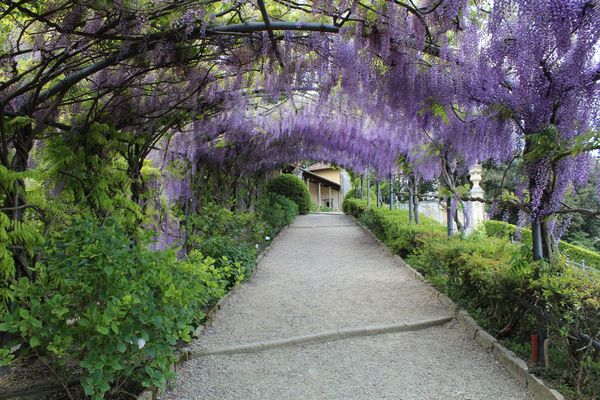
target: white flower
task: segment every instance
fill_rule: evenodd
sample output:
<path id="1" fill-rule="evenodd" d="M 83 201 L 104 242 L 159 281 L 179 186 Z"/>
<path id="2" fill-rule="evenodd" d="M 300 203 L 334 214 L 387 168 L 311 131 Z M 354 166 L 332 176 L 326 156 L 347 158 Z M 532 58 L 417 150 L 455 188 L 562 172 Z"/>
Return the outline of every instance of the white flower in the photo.
<path id="1" fill-rule="evenodd" d="M 137 341 L 138 348 L 141 349 L 145 346 L 146 342 L 145 339 L 141 338 L 140 337 Z"/>
<path id="2" fill-rule="evenodd" d="M 259 247 L 259 244 L 256 244 L 256 249 L 260 248 Z"/>
<path id="3" fill-rule="evenodd" d="M 265 238 L 266 241 L 269 241 L 270 239 L 269 235 L 268 237 L 267 235 Z"/>

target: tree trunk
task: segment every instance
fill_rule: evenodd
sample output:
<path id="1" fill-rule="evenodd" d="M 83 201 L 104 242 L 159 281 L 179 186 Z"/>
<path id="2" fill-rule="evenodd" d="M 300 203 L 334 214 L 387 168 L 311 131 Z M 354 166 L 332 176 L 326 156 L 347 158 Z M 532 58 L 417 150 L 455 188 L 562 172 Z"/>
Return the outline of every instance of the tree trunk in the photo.
<path id="1" fill-rule="evenodd" d="M 447 211 L 447 232 L 449 237 L 450 237 L 454 236 L 454 232 L 452 206 L 452 199 L 451 197 L 447 197 L 446 201 Z"/>
<path id="2" fill-rule="evenodd" d="M 414 193 L 416 194 L 413 194 L 413 210 L 415 223 L 416 225 L 420 225 L 420 219 L 419 206 L 419 202 L 418 193 Z"/>
<path id="3" fill-rule="evenodd" d="M 533 259 L 537 261 L 543 259 L 543 244 L 542 225 L 540 221 L 532 221 L 531 225 L 532 231 L 532 243 Z"/>
<path id="4" fill-rule="evenodd" d="M 371 204 L 370 193 L 370 172 L 367 176 L 366 194 L 367 196 L 367 208 L 370 208 Z"/>
<path id="5" fill-rule="evenodd" d="M 414 219 L 414 198 L 413 200 L 414 195 L 412 190 L 409 186 L 409 197 L 408 201 L 409 213 L 409 224 L 412 224 Z"/>
<path id="6" fill-rule="evenodd" d="M 463 233 L 464 231 L 464 226 L 462 222 L 460 220 L 458 211 L 458 207 L 454 210 L 453 214 L 453 218 L 457 228 L 457 230 L 459 233 Z"/>
<path id="7" fill-rule="evenodd" d="M 8 168 L 13 171 L 18 172 L 25 172 L 28 167 L 28 161 L 30 152 L 33 146 L 33 127 L 29 124 L 20 128 L 15 132 L 14 147 L 14 155 Z M 12 222 L 23 222 L 25 217 L 26 193 L 26 187 L 24 179 L 17 179 L 6 192 L 6 195 L 4 207 L 12 210 L 4 212 Z M 31 270 L 32 262 L 28 254 L 28 250 L 22 246 L 12 249 L 16 272 L 16 277 L 24 277 L 33 278 L 33 274 Z"/>
<path id="8" fill-rule="evenodd" d="M 390 174 L 390 183 L 389 190 L 390 188 L 389 202 L 389 206 L 390 210 L 393 210 L 394 204 L 394 192 L 393 188 L 394 184 L 393 176 L 394 175 Z"/>
<path id="9" fill-rule="evenodd" d="M 364 174 L 362 174 L 360 178 L 360 199 L 363 200 L 364 198 Z"/>

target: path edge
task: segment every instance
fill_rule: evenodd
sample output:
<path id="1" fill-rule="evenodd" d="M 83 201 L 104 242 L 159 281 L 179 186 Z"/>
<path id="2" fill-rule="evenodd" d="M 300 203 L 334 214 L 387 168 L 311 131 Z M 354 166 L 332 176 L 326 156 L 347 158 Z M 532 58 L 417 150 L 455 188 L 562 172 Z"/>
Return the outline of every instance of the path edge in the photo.
<path id="1" fill-rule="evenodd" d="M 201 335 L 205 327 L 210 327 L 214 316 L 228 298 L 241 285 L 235 285 L 207 312 L 204 323 L 195 328 L 194 333 L 194 340 L 198 339 Z M 281 230 L 256 257 L 254 270 L 251 279 L 258 268 L 261 261 L 269 252 L 275 243 L 281 240 L 281 239 L 287 232 L 289 228 L 293 223 L 293 222 Z M 181 365 L 192 358 L 191 356 L 192 352 L 186 347 L 180 350 L 179 354 L 177 354 L 175 363 L 170 366 L 170 370 L 175 373 Z M 159 395 L 165 391 L 155 387 L 145 389 L 141 394 L 137 395 L 137 400 L 157 400 Z"/>
<path id="2" fill-rule="evenodd" d="M 428 285 L 437 295 L 439 301 L 448 306 L 454 309 L 459 323 L 462 326 L 464 333 L 478 344 L 487 352 L 492 354 L 496 360 L 502 364 L 506 371 L 518 381 L 537 400 L 565 400 L 563 395 L 556 390 L 548 387 L 541 379 L 530 373 L 527 365 L 525 361 L 519 357 L 512 351 L 503 346 L 496 338 L 480 327 L 467 311 L 458 305 L 449 297 L 436 288 L 419 272 L 399 256 L 395 254 L 377 237 L 364 225 L 359 222 L 354 216 L 348 215 L 361 228 L 399 264 L 411 272 L 415 277 Z"/>
<path id="3" fill-rule="evenodd" d="M 188 359 L 193 359 L 208 356 L 256 353 L 268 350 L 317 344 L 352 338 L 374 336 L 393 333 L 410 332 L 418 331 L 446 324 L 455 319 L 451 316 L 408 323 L 403 323 L 385 324 L 347 328 L 343 328 L 335 330 L 281 339 L 270 340 L 262 342 L 254 342 L 217 349 L 206 349 L 198 351 L 192 351 L 188 353 Z"/>

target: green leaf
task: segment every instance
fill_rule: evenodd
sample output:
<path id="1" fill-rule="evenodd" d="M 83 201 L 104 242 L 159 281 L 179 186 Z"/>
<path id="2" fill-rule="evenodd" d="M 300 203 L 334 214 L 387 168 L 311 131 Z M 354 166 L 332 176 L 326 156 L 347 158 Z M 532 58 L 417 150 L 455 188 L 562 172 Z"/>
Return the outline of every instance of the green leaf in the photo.
<path id="1" fill-rule="evenodd" d="M 126 343 L 122 342 L 119 342 L 117 345 L 117 350 L 121 353 L 125 353 L 126 349 L 127 351 L 127 347 Z"/>
<path id="2" fill-rule="evenodd" d="M 42 328 L 43 325 L 41 321 L 37 319 L 33 318 L 30 321 L 31 325 L 36 328 Z"/>
<path id="3" fill-rule="evenodd" d="M 104 326 L 99 326 L 96 328 L 97 332 L 101 333 L 103 335 L 108 335 L 109 331 L 108 327 Z"/>
<path id="4" fill-rule="evenodd" d="M 34 336 L 30 338 L 29 343 L 32 348 L 34 348 L 40 345 L 40 340 L 35 336 Z"/>

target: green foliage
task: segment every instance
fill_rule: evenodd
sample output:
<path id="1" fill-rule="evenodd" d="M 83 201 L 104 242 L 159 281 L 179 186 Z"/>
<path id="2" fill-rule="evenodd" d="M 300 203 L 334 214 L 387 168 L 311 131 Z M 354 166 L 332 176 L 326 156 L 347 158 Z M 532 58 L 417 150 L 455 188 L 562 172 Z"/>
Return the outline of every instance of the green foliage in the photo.
<path id="1" fill-rule="evenodd" d="M 136 230 L 143 217 L 139 206 L 131 198 L 132 177 L 128 175 L 128 166 L 126 161 L 121 155 L 125 141 L 130 140 L 130 134 L 105 124 L 92 123 L 85 134 L 75 132 L 51 138 L 39 156 L 44 178 L 60 188 L 57 192 L 66 214 L 72 214 L 74 210 L 93 213 L 97 218 L 117 218 L 132 231 Z"/>
<path id="2" fill-rule="evenodd" d="M 283 174 L 267 182 L 266 188 L 268 192 L 285 196 L 296 203 L 300 214 L 306 214 L 310 212 L 310 205 L 311 201 L 310 194 L 304 182 L 299 178 L 290 174 Z"/>
<path id="3" fill-rule="evenodd" d="M 403 257 L 437 287 L 468 309 L 493 334 L 500 331 L 507 326 L 512 325 L 511 336 L 507 339 L 512 347 L 522 348 L 527 346 L 531 332 L 535 332 L 535 318 L 523 304 L 544 304 L 548 315 L 556 316 L 550 327 L 552 363 L 560 374 L 554 374 L 560 382 L 579 388 L 584 394 L 598 393 L 600 379 L 599 352 L 590 346 L 575 339 L 574 332 L 582 332 L 595 335 L 600 327 L 600 274 L 568 267 L 564 258 L 558 258 L 551 264 L 541 261 L 533 262 L 529 246 L 513 243 L 509 239 L 515 235 L 516 227 L 499 221 L 488 221 L 481 231 L 472 234 L 465 238 L 454 237 L 448 238 L 444 233 L 444 228 L 436 222 L 424 218 L 421 226 L 409 225 L 407 211 L 373 208 L 367 209 L 364 201 L 348 198 L 344 202 L 344 212 L 354 216 L 396 253 Z M 590 261 L 595 258 L 584 249 L 563 243 L 560 247 L 563 252 L 580 255 L 585 254 Z M 522 235 L 525 241 L 531 241 L 531 233 L 524 229 Z M 553 371 L 542 371 L 547 375 Z"/>
<path id="4" fill-rule="evenodd" d="M 32 354 L 42 358 L 55 370 L 56 374 L 66 380 L 71 372 L 69 365 L 75 359 L 81 369 L 81 383 L 87 396 L 99 400 L 128 379 L 147 386 L 163 387 L 171 374 L 169 368 L 174 359 L 174 345 L 180 340 L 190 340 L 191 324 L 202 318 L 201 310 L 212 301 L 222 296 L 234 272 L 216 267 L 214 260 L 194 251 L 185 261 L 177 261 L 174 252 L 153 252 L 140 245 L 135 245 L 118 225 L 110 222 L 100 226 L 89 220 L 79 222 L 55 237 L 46 248 L 44 261 L 37 266 L 38 278 L 33 281 L 23 278 L 13 285 L 15 298 L 10 311 L 0 313 L 0 331 L 10 332 L 21 345 L 19 355 Z M 1 354 L 5 363 L 15 355 L 5 350 Z"/>
<path id="5" fill-rule="evenodd" d="M 192 215 L 188 217 L 188 228 L 192 236 L 192 245 L 198 241 L 205 240 L 214 236 L 228 236 L 241 243 L 250 243 L 254 244 L 263 242 L 267 228 L 265 222 L 261 219 L 259 215 L 251 212 L 234 212 L 216 204 L 212 203 L 207 205 L 197 214 Z"/>
<path id="6" fill-rule="evenodd" d="M 234 212 L 215 204 L 208 204 L 199 213 L 180 218 L 187 222 L 189 255 L 183 260 L 177 259 L 175 250 L 152 252 L 138 234 L 132 234 L 130 220 L 118 212 L 105 212 L 95 203 L 84 206 L 68 199 L 72 193 L 67 185 L 59 197 L 65 201 L 63 205 L 41 200 L 53 216 L 66 222 L 66 229 L 51 230 L 50 241 L 44 246 L 37 225 L 14 224 L 4 213 L 0 215 L 0 244 L 9 250 L 14 238 L 39 249 L 40 260 L 35 269 L 35 278 L 15 281 L 8 268 L 4 287 L 10 307 L 0 308 L 0 332 L 9 332 L 13 339 L 0 353 L 0 366 L 9 365 L 14 359 L 32 355 L 38 357 L 53 370 L 53 375 L 65 383 L 75 374 L 81 374 L 81 384 L 87 396 L 98 399 L 115 395 L 126 385 L 128 390 L 137 390 L 141 387 L 163 387 L 172 374 L 170 367 L 174 360 L 175 344 L 190 339 L 191 328 L 205 318 L 203 313 L 231 287 L 249 276 L 255 265 L 257 250 L 269 243 L 272 237 L 293 220 L 298 212 L 298 206 L 286 197 L 270 193 L 261 199 L 254 212 Z M 12 254 L 8 254 L 7 263 L 12 262 Z M 82 213 L 96 217 L 81 218 Z M 66 210 L 76 211 L 71 217 Z"/>
<path id="7" fill-rule="evenodd" d="M 214 236 L 199 242 L 196 248 L 204 255 L 213 258 L 215 261 L 214 266 L 229 277 L 228 282 L 228 287 L 233 286 L 243 281 L 253 271 L 256 259 L 256 247 L 251 245 L 237 242 L 232 238 L 225 236 Z"/>
<path id="8" fill-rule="evenodd" d="M 356 218 L 359 218 L 366 209 L 367 211 L 367 203 L 365 200 L 355 199 L 347 195 L 343 202 L 343 210 L 345 214 L 351 215 Z"/>
<path id="9" fill-rule="evenodd" d="M 355 199 L 358 198 L 360 193 L 359 192 L 357 188 L 353 186 L 349 191 L 345 194 L 344 199 L 349 198 Z"/>
<path id="10" fill-rule="evenodd" d="M 386 208 L 371 208 L 364 211 L 358 220 L 369 228 L 377 236 L 385 242 L 389 247 L 402 256 L 406 256 L 415 249 L 418 244 L 415 240 L 418 240 L 420 234 L 433 235 L 437 235 L 442 241 L 445 236 L 444 228 L 438 223 L 428 218 L 423 216 L 422 220 L 420 225 L 409 224 L 409 214 L 407 210 L 390 210 Z"/>
<path id="11" fill-rule="evenodd" d="M 485 192 L 485 196 L 487 200 L 501 199 L 509 201 L 520 201 L 515 192 L 517 183 L 522 176 L 524 166 L 522 160 L 516 159 L 509 165 L 496 165 L 490 162 L 484 164 L 484 179 L 481 184 Z M 596 218 L 590 218 L 583 214 L 573 213 L 568 215 L 569 222 L 566 231 L 562 237 L 565 242 L 594 251 L 600 252 L 600 220 Z M 600 209 L 600 199 L 598 198 L 596 177 L 600 175 L 600 161 L 595 161 L 589 174 L 587 183 L 575 190 L 571 186 L 564 200 L 566 206 L 574 208 L 596 210 Z M 515 225 L 518 221 L 518 214 L 516 209 L 507 209 L 501 215 L 503 220 Z M 558 217 L 559 221 L 566 217 Z"/>
<path id="12" fill-rule="evenodd" d="M 294 202 L 285 196 L 273 193 L 267 193 L 259 202 L 257 211 L 261 218 L 267 224 L 269 236 L 274 236 L 286 226 L 292 223 L 299 212 L 298 205 Z"/>
<path id="13" fill-rule="evenodd" d="M 232 286 L 240 282 L 251 274 L 255 265 L 257 250 L 263 247 L 284 227 L 292 223 L 298 212 L 298 206 L 288 198 L 274 193 L 268 193 L 258 204 L 256 212 L 234 212 L 215 204 L 210 204 L 204 207 L 201 213 L 189 217 L 189 227 L 191 232 L 190 247 L 200 251 L 204 254 L 215 259 L 215 267 L 230 275 L 228 286 Z"/>
<path id="14" fill-rule="evenodd" d="M 39 225 L 33 219 L 21 220 L 13 215 L 17 212 L 26 212 L 28 209 L 18 210 L 13 210 L 9 208 L 4 212 L 0 211 L 0 313 L 7 309 L 8 305 L 13 299 L 13 291 L 10 286 L 17 277 L 17 273 L 14 261 L 14 254 L 13 250 L 16 248 L 24 248 L 29 256 L 33 255 L 34 250 L 43 243 L 43 238 L 40 232 Z M 3 193 L 8 193 L 15 189 L 17 193 L 21 191 L 21 182 L 28 178 L 28 174 L 19 172 L 12 171 L 1 165 L 0 166 L 0 204 L 5 204 L 6 199 Z"/>
<path id="15" fill-rule="evenodd" d="M 570 260 L 579 263 L 584 262 L 586 265 L 594 268 L 600 270 L 600 254 L 581 247 L 570 244 L 563 241 L 560 241 L 558 246 L 560 251 Z M 517 227 L 514 225 L 499 221 L 490 220 L 485 222 L 484 226 L 487 234 L 494 237 L 503 238 L 507 240 L 514 239 L 517 232 Z M 521 242 L 527 244 L 531 244 L 532 238 L 530 229 L 522 228 L 521 231 Z"/>
<path id="16" fill-rule="evenodd" d="M 593 251 L 600 252 L 600 219 L 596 218 L 590 218 L 584 215 L 575 213 L 571 215 L 571 220 L 566 233 L 563 237 L 564 241 L 581 247 L 585 247 Z M 575 208 L 579 208 L 596 210 L 600 210 L 600 199 L 598 195 L 598 183 L 596 177 L 600 176 L 600 160 L 594 164 L 594 169 L 590 172 L 587 184 L 581 188 L 567 196 L 565 200 L 568 205 Z"/>
<path id="17" fill-rule="evenodd" d="M 191 233 L 189 240 L 188 249 L 196 250 L 214 259 L 216 268 L 230 277 L 226 287 L 230 287 L 242 281 L 251 274 L 256 258 L 256 244 L 264 242 L 265 238 L 266 224 L 258 218 L 256 214 L 250 213 L 236 213 L 215 204 L 209 204 L 202 209 L 201 213 L 189 217 L 188 228 Z"/>
<path id="18" fill-rule="evenodd" d="M 352 188 L 345 194 L 344 199 L 348 198 L 361 199 L 360 184 L 360 176 L 354 180 Z M 376 201 L 376 188 L 372 185 L 369 193 L 371 201 L 374 204 Z M 362 197 L 366 200 L 366 177 L 365 182 L 363 189 L 365 192 Z"/>
<path id="19" fill-rule="evenodd" d="M 313 202 L 311 202 L 310 208 L 310 212 L 328 212 L 333 211 L 333 208 L 320 205 Z"/>
<path id="20" fill-rule="evenodd" d="M 418 115 L 424 115 L 430 112 L 433 116 L 442 120 L 445 124 L 449 123 L 448 115 L 443 105 L 439 103 L 432 99 L 427 99 L 427 100 L 422 109 L 418 111 Z"/>
<path id="21" fill-rule="evenodd" d="M 545 158 L 555 161 L 568 157 L 574 157 L 580 154 L 591 151 L 600 147 L 600 131 L 591 130 L 585 134 L 576 136 L 574 139 L 562 139 L 559 131 L 553 124 L 537 133 L 527 135 L 527 139 L 530 144 L 530 150 L 522 156 L 525 162 L 530 162 Z"/>

